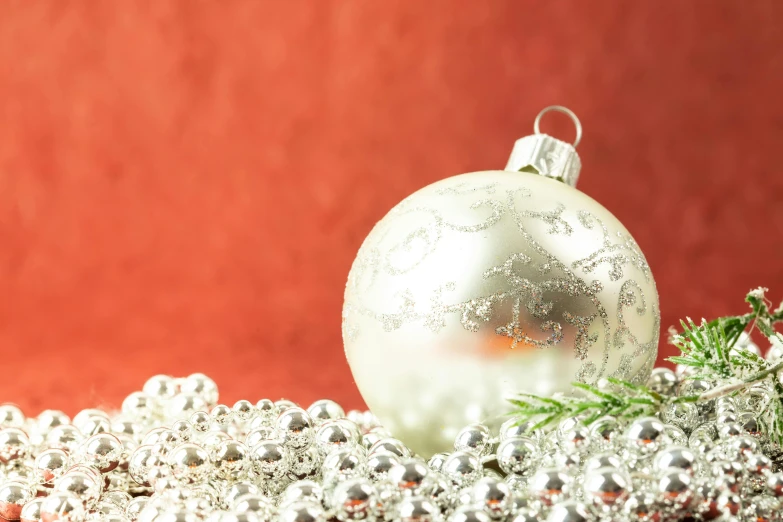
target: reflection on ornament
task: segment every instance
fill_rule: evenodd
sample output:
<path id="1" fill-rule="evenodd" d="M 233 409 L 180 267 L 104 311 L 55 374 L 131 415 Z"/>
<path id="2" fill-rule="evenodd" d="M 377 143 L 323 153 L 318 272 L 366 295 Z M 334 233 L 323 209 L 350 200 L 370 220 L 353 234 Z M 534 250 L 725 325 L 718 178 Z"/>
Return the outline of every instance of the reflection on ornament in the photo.
<path id="1" fill-rule="evenodd" d="M 343 312 L 343 332 L 346 355 L 359 389 L 371 410 L 391 432 L 423 456 L 448 449 L 460 427 L 473 422 L 495 422 L 507 411 L 506 396 L 521 391 L 542 394 L 569 391 L 572 380 L 593 383 L 608 375 L 644 383 L 656 359 L 660 318 L 656 286 L 644 255 L 623 225 L 607 209 L 574 188 L 581 165 L 574 146 L 538 132 L 539 119 L 535 123 L 536 134 L 518 140 L 505 170 L 463 174 L 434 183 L 403 200 L 377 224 L 362 245 L 349 274 Z M 567 108 L 554 107 L 571 115 L 581 136 L 579 121 Z"/>

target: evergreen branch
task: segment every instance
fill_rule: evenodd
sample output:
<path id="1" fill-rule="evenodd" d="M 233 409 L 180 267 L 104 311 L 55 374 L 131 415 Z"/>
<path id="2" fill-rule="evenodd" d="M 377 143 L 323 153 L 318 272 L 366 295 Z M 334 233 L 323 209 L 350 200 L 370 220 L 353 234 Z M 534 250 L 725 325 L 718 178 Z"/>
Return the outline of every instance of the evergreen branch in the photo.
<path id="1" fill-rule="evenodd" d="M 744 315 L 721 317 L 708 322 L 704 320 L 698 325 L 689 318 L 681 322 L 681 332 L 672 334 L 670 342 L 679 348 L 680 354 L 666 360 L 696 370 L 687 378 L 704 380 L 714 384 L 713 388 L 699 395 L 665 396 L 647 387 L 611 377 L 606 379 L 610 386 L 601 387 L 579 382 L 572 383 L 575 395 L 554 398 L 522 393 L 509 401 L 518 408 L 511 413 L 521 422 L 530 421 L 536 422 L 530 430 L 542 429 L 569 417 L 579 417 L 586 426 L 606 415 L 623 419 L 630 419 L 643 415 L 657 415 L 668 405 L 707 402 L 720 397 L 745 393 L 753 385 L 768 381 L 775 391 L 771 404 L 758 412 L 759 425 L 772 441 L 783 444 L 783 385 L 776 379 L 783 370 L 783 360 L 770 362 L 747 349 L 746 341 L 740 342 L 745 331 L 754 327 L 768 339 L 783 342 L 783 336 L 775 331 L 774 324 L 783 321 L 783 303 L 772 312 L 764 294 L 765 289 L 759 288 L 748 293 L 745 299 L 752 311 Z"/>

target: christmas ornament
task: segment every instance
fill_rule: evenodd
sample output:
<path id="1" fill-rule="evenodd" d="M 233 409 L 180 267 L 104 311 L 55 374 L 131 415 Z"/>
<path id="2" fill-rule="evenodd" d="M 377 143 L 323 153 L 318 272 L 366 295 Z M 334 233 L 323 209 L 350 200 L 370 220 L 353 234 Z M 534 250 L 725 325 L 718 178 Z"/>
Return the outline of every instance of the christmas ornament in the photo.
<path id="1" fill-rule="evenodd" d="M 557 106 L 544 109 L 534 121 L 535 134 L 518 140 L 504 171 L 477 172 L 448 178 L 421 189 L 398 204 L 373 229 L 358 252 L 348 277 L 343 312 L 343 333 L 346 356 L 364 400 L 387 429 L 422 456 L 447 449 L 461 427 L 474 422 L 493 422 L 508 410 L 507 396 L 521 391 L 545 395 L 569 391 L 572 381 L 594 383 L 608 375 L 640 383 L 646 381 L 656 357 L 660 323 L 657 289 L 644 255 L 622 223 L 598 203 L 575 188 L 581 164 L 575 148 L 581 137 L 581 124 L 570 110 Z M 539 132 L 540 118 L 551 109 L 570 115 L 578 131 L 574 146 Z"/>

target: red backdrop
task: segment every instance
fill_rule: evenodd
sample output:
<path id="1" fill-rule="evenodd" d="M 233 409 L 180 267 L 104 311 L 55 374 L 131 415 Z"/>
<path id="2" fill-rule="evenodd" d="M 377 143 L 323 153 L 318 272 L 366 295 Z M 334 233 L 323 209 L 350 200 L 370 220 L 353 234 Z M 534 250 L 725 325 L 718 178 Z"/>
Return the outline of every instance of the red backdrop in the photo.
<path id="1" fill-rule="evenodd" d="M 0 5 L 0 400 L 14 401 L 32 415 L 47 406 L 72 412 L 97 403 L 115 405 L 153 373 L 207 372 L 220 384 L 224 400 L 282 396 L 305 402 L 328 395 L 353 408 L 362 404 L 343 356 L 340 334 L 341 293 L 353 256 L 372 224 L 407 194 L 433 181 L 457 173 L 503 167 L 514 139 L 529 133 L 535 113 L 557 102 L 575 109 L 584 123 L 582 190 L 611 209 L 637 238 L 659 282 L 664 329 L 686 314 L 697 317 L 745 311 L 742 298 L 750 287 L 769 286 L 774 299 L 783 297 L 783 178 L 778 155 L 783 144 L 783 3 L 775 1 L 508 1 L 178 2 L 10 2 Z"/>

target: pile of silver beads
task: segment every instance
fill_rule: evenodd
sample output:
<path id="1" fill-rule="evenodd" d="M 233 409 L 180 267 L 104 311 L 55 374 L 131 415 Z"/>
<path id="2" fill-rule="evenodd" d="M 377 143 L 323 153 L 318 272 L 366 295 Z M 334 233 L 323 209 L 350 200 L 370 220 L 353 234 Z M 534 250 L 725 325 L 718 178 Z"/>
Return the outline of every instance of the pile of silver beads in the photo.
<path id="1" fill-rule="evenodd" d="M 777 471 L 780 449 L 761 435 L 757 419 L 773 391 L 760 386 L 738 397 L 722 397 L 708 404 L 677 404 L 655 417 L 640 417 L 627 421 L 605 416 L 586 426 L 582 417 L 567 419 L 551 429 L 530 431 L 531 424 L 511 417 L 496 430 L 480 424 L 466 426 L 456 437 L 453 450 L 423 460 L 383 428 L 369 412 L 345 411 L 334 401 L 320 399 L 305 409 L 287 400 L 238 401 L 232 406 L 220 404 L 216 383 L 200 373 L 181 378 L 157 375 L 125 399 L 119 412 L 85 409 L 71 419 L 61 412 L 49 410 L 29 419 L 14 405 L 0 405 L 0 520 L 33 522 L 79 522 L 91 520 L 111 522 L 317 522 L 358 520 L 415 522 L 638 521 L 698 520 L 739 521 L 782 521 L 783 475 Z M 654 369 L 648 385 L 664 395 L 710 388 L 711 382 L 683 380 L 684 370 Z"/>

